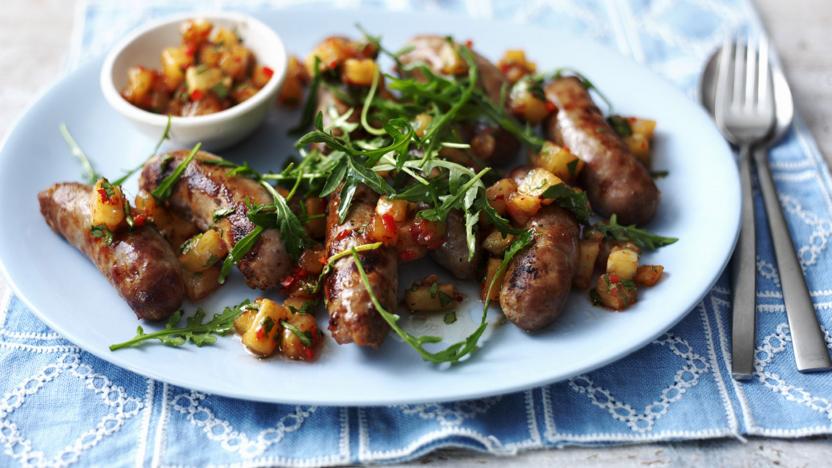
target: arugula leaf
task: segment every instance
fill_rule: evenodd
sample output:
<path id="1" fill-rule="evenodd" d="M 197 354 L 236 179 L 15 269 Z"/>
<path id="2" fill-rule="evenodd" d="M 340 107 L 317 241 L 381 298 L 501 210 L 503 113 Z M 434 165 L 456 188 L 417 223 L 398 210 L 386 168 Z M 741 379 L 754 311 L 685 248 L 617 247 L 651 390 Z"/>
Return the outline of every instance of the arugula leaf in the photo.
<path id="1" fill-rule="evenodd" d="M 610 218 L 608 223 L 598 223 L 592 227 L 610 238 L 620 241 L 631 242 L 641 248 L 649 250 L 654 250 L 677 242 L 679 238 L 671 237 L 664 237 L 636 227 L 635 225 L 625 226 L 618 224 L 617 219 L 617 215 L 613 214 Z"/>
<path id="2" fill-rule="evenodd" d="M 277 229 L 280 231 L 282 239 L 289 254 L 295 259 L 299 258 L 305 247 L 309 241 L 308 235 L 303 225 L 297 217 L 291 210 L 285 198 L 281 195 L 266 181 L 261 181 L 261 184 L 269 191 L 273 198 Z"/>
<path id="3" fill-rule="evenodd" d="M 262 226 L 256 225 L 254 229 L 236 243 L 223 262 L 218 280 L 218 284 L 223 284 L 231 270 L 231 268 L 247 255 L 257 242 L 264 229 Z"/>
<path id="4" fill-rule="evenodd" d="M 658 171 L 651 171 L 650 174 L 651 178 L 656 179 L 660 179 L 669 176 L 669 171 L 665 170 L 660 170 Z"/>
<path id="5" fill-rule="evenodd" d="M 84 171 L 85 181 L 92 186 L 101 177 L 94 169 L 89 159 L 73 137 L 64 123 L 59 124 L 59 130 L 62 136 L 70 150 L 73 156 L 79 159 L 80 162 Z"/>
<path id="6" fill-rule="evenodd" d="M 114 344 L 108 348 L 112 351 L 132 347 L 138 347 L 151 340 L 158 340 L 165 345 L 177 347 L 189 342 L 197 346 L 202 346 L 216 343 L 216 336 L 224 336 L 230 334 L 233 330 L 233 322 L 251 302 L 246 300 L 236 306 L 226 307 L 221 313 L 215 314 L 209 321 L 204 321 L 206 313 L 201 309 L 197 309 L 193 316 L 188 318 L 184 326 L 178 326 L 182 316 L 181 310 L 174 313 L 168 321 L 163 329 L 155 332 L 145 333 L 140 325 L 134 337 L 122 343 Z"/>
<path id="7" fill-rule="evenodd" d="M 338 211 L 339 223 L 343 224 L 345 221 L 348 214 L 351 203 L 357 189 L 357 185 L 354 180 L 348 179 L 341 190 L 339 200 Z"/>
<path id="8" fill-rule="evenodd" d="M 347 161 L 343 158 L 341 158 L 327 178 L 319 194 L 320 197 L 325 197 L 335 192 L 341 183 L 343 181 L 347 171 Z"/>
<path id="9" fill-rule="evenodd" d="M 484 168 L 473 177 L 470 178 L 466 183 L 461 186 L 459 190 L 452 194 L 444 200 L 441 206 L 435 208 L 427 209 L 420 211 L 419 216 L 430 221 L 444 221 L 451 209 L 455 208 L 459 201 L 466 197 L 469 189 L 479 189 L 474 185 L 480 182 L 483 175 L 490 171 L 490 168 Z"/>
<path id="10" fill-rule="evenodd" d="M 583 224 L 588 224 L 592 211 L 587 196 L 585 192 L 575 190 L 563 183 L 549 186 L 540 197 L 554 200 L 557 205 L 573 213 L 578 221 Z"/>
<path id="11" fill-rule="evenodd" d="M 201 147 L 201 143 L 197 143 L 186 158 L 175 168 L 173 172 L 163 179 L 161 182 L 151 193 L 153 197 L 159 200 L 164 200 L 170 197 L 174 186 L 179 180 L 181 176 L 187 167 L 193 160 Z"/>

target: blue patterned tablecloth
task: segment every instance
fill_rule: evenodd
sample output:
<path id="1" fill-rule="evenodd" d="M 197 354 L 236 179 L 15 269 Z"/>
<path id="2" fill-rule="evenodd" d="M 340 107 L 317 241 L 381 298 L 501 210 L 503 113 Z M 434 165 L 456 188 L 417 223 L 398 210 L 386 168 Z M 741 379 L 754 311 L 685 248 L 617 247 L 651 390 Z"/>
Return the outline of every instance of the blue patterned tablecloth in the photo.
<path id="1" fill-rule="evenodd" d="M 283 464 L 302 466 L 408 460 L 440 447 L 465 447 L 502 455 L 533 448 L 575 445 L 599 446 L 637 442 L 747 436 L 794 437 L 832 433 L 832 374 L 802 375 L 795 371 L 788 328 L 761 200 L 757 196 L 758 248 L 758 329 L 755 379 L 739 385 L 730 378 L 728 327 L 730 289 L 724 277 L 699 306 L 674 329 L 640 351 L 606 368 L 554 385 L 483 400 L 375 408 L 336 408 L 261 404 L 216 397 L 150 380 L 113 366 L 82 351 L 43 325 L 14 297 L 4 298 L 0 308 L 0 465 L 49 466 L 69 465 L 240 466 Z M 560 28 L 616 48 L 671 80 L 694 99 L 697 77 L 704 60 L 725 35 L 743 28 L 760 29 L 758 17 L 745 0 L 658 0 L 586 1 L 570 0 L 492 1 L 345 0 L 332 2 L 332 7 L 444 10 Z M 832 198 L 828 171 L 807 129 L 800 124 L 771 154 L 774 176 L 819 316 L 827 329 L 832 323 L 832 255 L 828 244 L 832 229 Z M 94 2 L 81 4 L 70 66 L 89 55 L 101 52 L 131 28 L 154 17 L 205 6 L 205 2 Z M 245 10 L 295 7 L 299 2 L 229 4 L 209 1 L 211 7 Z"/>

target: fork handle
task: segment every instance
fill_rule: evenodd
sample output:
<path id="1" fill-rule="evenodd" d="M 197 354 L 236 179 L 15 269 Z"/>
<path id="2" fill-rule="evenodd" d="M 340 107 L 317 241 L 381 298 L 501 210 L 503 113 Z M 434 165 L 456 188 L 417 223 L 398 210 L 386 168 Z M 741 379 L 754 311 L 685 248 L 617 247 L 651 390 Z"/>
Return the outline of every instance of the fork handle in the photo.
<path id="1" fill-rule="evenodd" d="M 771 233 L 786 311 L 792 339 L 797 369 L 802 372 L 808 372 L 826 370 L 832 367 L 824 338 L 818 323 L 812 301 L 788 229 L 778 198 L 767 159 L 768 150 L 765 146 L 754 150 L 754 157 Z"/>
<path id="2" fill-rule="evenodd" d="M 751 188 L 751 165 L 750 146 L 744 145 L 740 147 L 739 156 L 740 182 L 742 195 L 740 236 L 732 258 L 732 284 L 733 288 L 732 309 L 732 377 L 738 380 L 747 380 L 752 378 L 755 340 L 756 294 L 756 246 L 753 199 Z"/>

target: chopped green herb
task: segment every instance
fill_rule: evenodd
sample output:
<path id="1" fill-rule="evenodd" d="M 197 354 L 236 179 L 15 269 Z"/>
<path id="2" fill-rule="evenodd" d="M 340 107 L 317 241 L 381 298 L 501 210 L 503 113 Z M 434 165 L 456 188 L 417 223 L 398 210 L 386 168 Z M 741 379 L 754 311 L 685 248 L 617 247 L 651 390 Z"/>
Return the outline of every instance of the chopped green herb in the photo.
<path id="1" fill-rule="evenodd" d="M 661 179 L 666 177 L 669 176 L 669 171 L 665 170 L 661 170 L 659 171 L 651 171 L 650 174 L 653 179 Z"/>
<path id="2" fill-rule="evenodd" d="M 218 280 L 218 283 L 223 284 L 231 270 L 231 268 L 246 256 L 254 246 L 258 240 L 264 229 L 263 227 L 258 225 L 250 232 L 236 243 L 223 262 Z"/>
<path id="3" fill-rule="evenodd" d="M 618 115 L 612 115 L 607 118 L 607 121 L 616 133 L 621 137 L 626 137 L 632 135 L 633 133 L 631 126 L 626 118 Z"/>
<path id="4" fill-rule="evenodd" d="M 108 246 L 112 245 L 113 241 L 113 233 L 104 225 L 95 225 L 97 226 L 92 226 L 90 231 L 92 236 L 95 238 L 100 239 Z"/>
<path id="5" fill-rule="evenodd" d="M 227 207 L 219 208 L 213 212 L 212 217 L 212 221 L 215 223 L 233 213 L 235 209 L 232 205 Z"/>
<path id="6" fill-rule="evenodd" d="M 455 323 L 457 320 L 457 315 L 455 311 L 447 311 L 443 317 L 443 322 L 446 324 L 450 324 L 448 325 Z"/>
<path id="7" fill-rule="evenodd" d="M 221 83 L 218 83 L 211 88 L 211 89 L 214 93 L 219 99 L 225 99 L 228 95 L 229 92 L 228 87 Z"/>
<path id="8" fill-rule="evenodd" d="M 75 140 L 64 123 L 59 125 L 59 130 L 63 138 L 70 149 L 72 155 L 79 159 L 80 162 L 84 171 L 85 181 L 92 186 L 101 176 L 96 172 L 87 156 Z"/>
<path id="9" fill-rule="evenodd" d="M 294 335 L 302 342 L 305 347 L 311 347 L 313 343 L 310 334 L 302 331 L 294 325 L 282 319 L 281 325 L 288 330 Z"/>

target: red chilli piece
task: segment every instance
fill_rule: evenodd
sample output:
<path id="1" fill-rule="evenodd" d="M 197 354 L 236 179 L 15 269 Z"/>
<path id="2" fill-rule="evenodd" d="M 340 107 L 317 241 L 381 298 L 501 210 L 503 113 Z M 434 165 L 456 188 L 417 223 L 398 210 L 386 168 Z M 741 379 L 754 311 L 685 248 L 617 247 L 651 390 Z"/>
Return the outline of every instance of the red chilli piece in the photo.
<path id="1" fill-rule="evenodd" d="M 267 77 L 270 78 L 274 75 L 274 70 L 271 68 L 267 66 L 263 66 L 262 69 L 263 74 Z"/>
<path id="2" fill-rule="evenodd" d="M 351 229 L 346 229 L 341 231 L 336 235 L 335 239 L 338 240 L 342 240 L 349 236 L 354 231 Z"/>
<path id="3" fill-rule="evenodd" d="M 143 214 L 138 214 L 133 217 L 134 226 L 137 227 L 142 227 L 146 222 L 147 217 Z"/>
<path id="4" fill-rule="evenodd" d="M 553 112 L 557 109 L 554 103 L 550 101 L 547 100 L 545 104 L 545 107 L 548 112 Z"/>
<path id="5" fill-rule="evenodd" d="M 264 327 L 260 326 L 256 333 L 256 338 L 259 340 L 263 340 L 265 337 L 266 333 Z"/>
<path id="6" fill-rule="evenodd" d="M 399 254 L 399 258 L 403 261 L 411 261 L 416 259 L 419 258 L 419 253 L 415 251 L 410 249 L 402 250 Z"/>
<path id="7" fill-rule="evenodd" d="M 386 232 L 391 236 L 397 234 L 397 229 L 396 222 L 394 218 L 391 214 L 387 213 L 387 214 L 382 215 L 382 223 Z"/>
<path id="8" fill-rule="evenodd" d="M 618 275 L 614 273 L 609 274 L 610 283 L 616 284 L 620 282 L 620 279 Z"/>
<path id="9" fill-rule="evenodd" d="M 98 194 L 99 194 L 101 202 L 106 204 L 110 204 L 110 200 L 105 189 L 104 188 L 100 188 L 96 190 Z"/>
<path id="10" fill-rule="evenodd" d="M 465 44 L 467 48 L 472 49 L 474 44 L 472 40 L 470 39 L 469 39 L 465 41 Z"/>
<path id="11" fill-rule="evenodd" d="M 190 93 L 190 97 L 192 101 L 197 101 L 201 100 L 204 96 L 204 93 L 200 90 L 196 89 L 198 90 L 195 90 Z"/>

